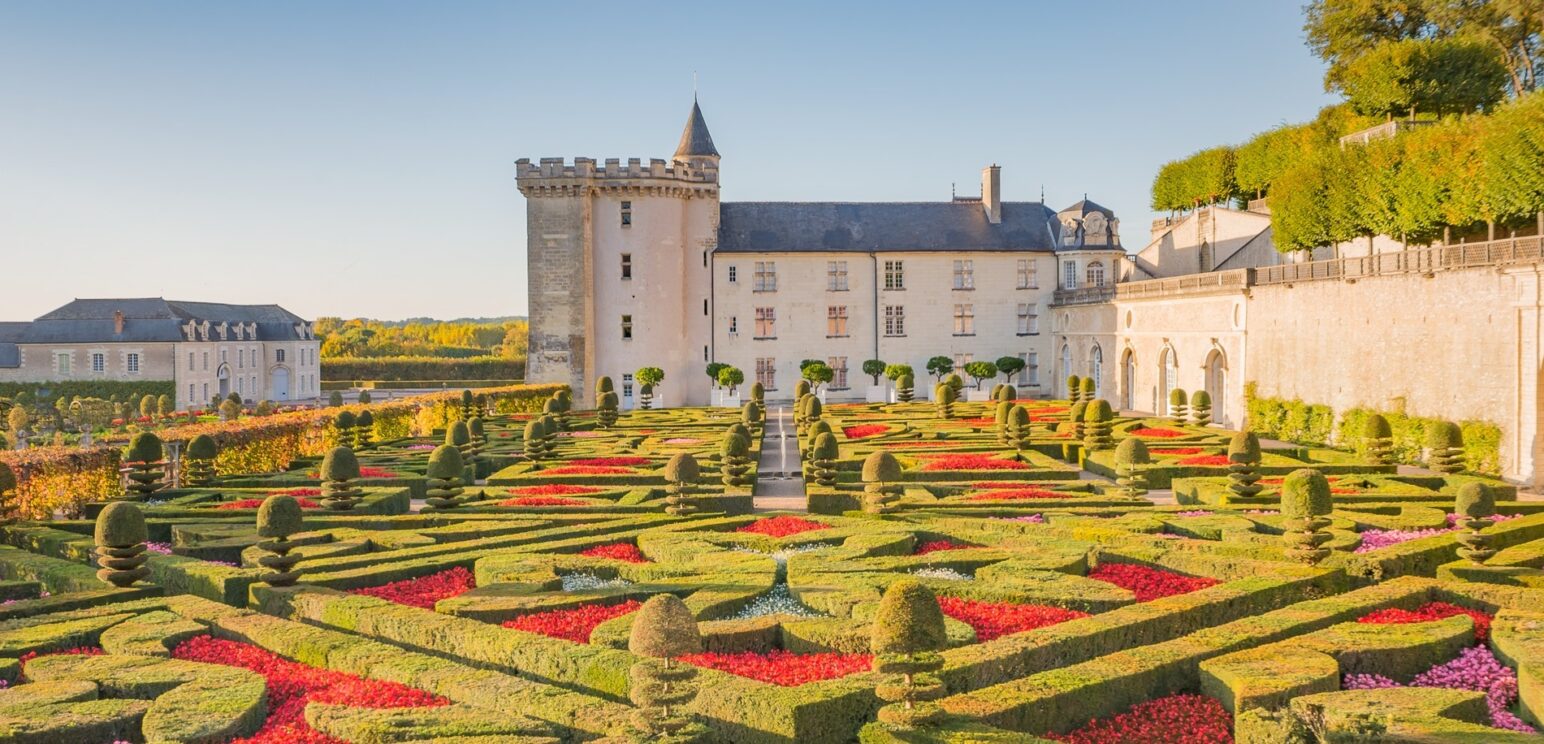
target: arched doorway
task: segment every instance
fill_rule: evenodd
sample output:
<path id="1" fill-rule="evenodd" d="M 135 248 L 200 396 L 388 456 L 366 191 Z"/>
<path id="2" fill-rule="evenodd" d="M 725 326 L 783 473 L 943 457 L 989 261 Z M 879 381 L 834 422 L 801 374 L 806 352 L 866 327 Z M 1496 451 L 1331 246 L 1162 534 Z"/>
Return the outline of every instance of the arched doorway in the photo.
<path id="1" fill-rule="evenodd" d="M 1061 351 L 1061 367 L 1059 383 L 1064 385 L 1067 378 L 1074 374 L 1070 346 L 1064 342 Z M 1071 398 L 1075 391 L 1067 390 L 1064 397 Z"/>
<path id="2" fill-rule="evenodd" d="M 1130 410 L 1134 409 L 1134 390 L 1136 373 L 1134 352 L 1130 349 L 1126 349 L 1123 355 L 1120 384 L 1121 398 L 1121 409 Z"/>
<path id="3" fill-rule="evenodd" d="M 217 370 L 216 377 L 217 375 L 219 397 L 223 400 L 230 395 L 231 391 L 230 369 L 228 365 L 221 365 Z"/>
<path id="4" fill-rule="evenodd" d="M 284 367 L 277 367 L 270 371 L 271 384 L 273 395 L 272 399 L 276 401 L 285 401 L 290 400 L 290 372 L 288 368 Z"/>
<path id="5" fill-rule="evenodd" d="M 1177 357 L 1172 347 L 1164 347 L 1161 358 L 1161 386 L 1159 392 L 1160 397 L 1156 402 L 1155 411 L 1167 416 L 1172 414 L 1169 405 L 1170 394 L 1178 385 L 1178 376 L 1179 371 Z"/>
<path id="6" fill-rule="evenodd" d="M 1090 376 L 1094 381 L 1094 394 L 1096 398 L 1102 398 L 1102 351 L 1097 342 L 1092 348 L 1090 352 L 1089 363 Z"/>
<path id="7" fill-rule="evenodd" d="M 1212 419 L 1220 424 L 1229 425 L 1226 406 L 1227 396 L 1226 377 L 1227 365 L 1225 353 L 1220 349 L 1214 349 L 1209 355 L 1204 369 L 1205 373 L 1205 389 L 1212 400 Z"/>

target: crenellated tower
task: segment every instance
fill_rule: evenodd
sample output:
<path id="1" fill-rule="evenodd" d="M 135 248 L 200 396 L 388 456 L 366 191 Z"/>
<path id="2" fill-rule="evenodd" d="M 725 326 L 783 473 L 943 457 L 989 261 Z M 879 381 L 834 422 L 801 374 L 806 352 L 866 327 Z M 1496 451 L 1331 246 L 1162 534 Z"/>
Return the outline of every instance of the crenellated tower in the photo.
<path id="1" fill-rule="evenodd" d="M 579 405 L 591 406 L 595 378 L 611 375 L 627 407 L 637 396 L 627 378 L 640 366 L 658 366 L 667 374 L 659 393 L 669 406 L 707 403 L 699 379 L 707 354 L 701 342 L 710 337 L 710 276 L 707 255 L 716 243 L 719 198 L 718 155 L 699 106 L 695 102 L 672 160 L 608 159 L 600 165 L 592 158 L 543 158 L 535 165 L 528 158 L 517 161 L 517 185 L 527 200 L 527 239 L 530 322 L 527 380 L 571 384 Z"/>

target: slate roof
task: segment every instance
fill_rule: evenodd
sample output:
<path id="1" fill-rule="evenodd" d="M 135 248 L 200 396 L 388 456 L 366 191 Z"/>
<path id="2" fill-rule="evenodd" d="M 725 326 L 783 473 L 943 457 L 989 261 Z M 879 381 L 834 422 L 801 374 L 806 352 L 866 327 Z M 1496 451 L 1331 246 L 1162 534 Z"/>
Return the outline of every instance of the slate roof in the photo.
<path id="1" fill-rule="evenodd" d="M 677 159 L 695 156 L 719 156 L 712 139 L 700 108 L 694 98 L 692 110 L 684 130 L 675 155 Z"/>
<path id="2" fill-rule="evenodd" d="M 1058 212 L 1058 214 L 1075 213 L 1079 215 L 1086 215 L 1092 212 L 1100 212 L 1110 219 L 1115 216 L 1113 211 L 1086 198 Z"/>
<path id="3" fill-rule="evenodd" d="M 160 298 L 126 298 L 122 299 L 77 299 L 38 318 L 30 323 L 0 324 L 0 342 L 22 343 L 173 342 L 185 340 L 181 327 L 188 321 L 219 323 L 257 323 L 258 340 L 293 340 L 299 338 L 293 325 L 304 320 L 276 305 L 238 305 L 215 303 L 170 301 Z M 123 334 L 115 333 L 114 314 L 119 311 L 124 314 L 125 321 Z"/>
<path id="4" fill-rule="evenodd" d="M 993 251 L 1053 251 L 1059 227 L 1054 213 L 1039 202 L 1003 202 L 1001 223 L 990 224 L 980 201 L 957 202 L 725 202 L 721 204 L 717 252 L 742 253 L 774 252 Z"/>

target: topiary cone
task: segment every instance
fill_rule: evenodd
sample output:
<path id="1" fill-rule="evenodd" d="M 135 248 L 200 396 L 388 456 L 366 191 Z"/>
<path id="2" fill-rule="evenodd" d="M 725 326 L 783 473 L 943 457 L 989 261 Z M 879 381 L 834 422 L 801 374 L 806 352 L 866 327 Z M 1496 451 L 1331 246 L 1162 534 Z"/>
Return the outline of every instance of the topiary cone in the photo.
<path id="1" fill-rule="evenodd" d="M 943 714 L 931 701 L 944 693 L 943 685 L 929 674 L 942 667 L 943 659 L 940 653 L 947 643 L 943 614 L 934 593 L 916 580 L 904 579 L 892 583 L 884 593 L 873 618 L 870 645 L 874 657 L 872 667 L 878 673 L 901 675 L 899 679 L 879 686 L 875 694 L 888 704 L 879 713 L 880 721 L 906 729 L 937 721 Z"/>
<path id="2" fill-rule="evenodd" d="M 1117 477 L 1117 485 L 1121 486 L 1126 495 L 1133 497 L 1147 493 L 1148 485 L 1144 470 L 1151 464 L 1150 452 L 1142 440 L 1135 437 L 1128 437 L 1120 442 L 1114 454 Z"/>
<path id="3" fill-rule="evenodd" d="M 1465 469 L 1464 456 L 1464 444 L 1461 430 L 1458 425 L 1448 421 L 1435 421 L 1427 426 L 1425 444 L 1428 451 L 1428 468 L 1446 474 L 1460 473 Z"/>
<path id="4" fill-rule="evenodd" d="M 836 477 L 835 461 L 840 457 L 839 445 L 833 433 L 825 432 L 815 437 L 811 450 L 811 457 L 815 465 L 815 475 L 817 484 L 824 487 L 831 487 L 835 485 Z"/>
<path id="5" fill-rule="evenodd" d="M 1329 516 L 1333 509 L 1332 495 L 1328 481 L 1321 472 L 1311 469 L 1300 469 L 1286 476 L 1282 487 L 1281 508 L 1286 530 L 1283 537 L 1288 546 L 1286 553 L 1290 557 L 1308 564 L 1315 564 L 1328 555 L 1329 551 L 1322 546 L 1333 538 L 1325 529 L 1331 523 Z"/>
<path id="6" fill-rule="evenodd" d="M 216 477 L 216 461 L 218 457 L 218 447 L 216 441 L 208 434 L 200 434 L 189 442 L 182 466 L 184 475 L 183 482 L 190 487 L 206 487 L 214 484 Z"/>
<path id="7" fill-rule="evenodd" d="M 99 514 L 95 523 L 94 539 L 97 562 L 101 569 L 96 573 L 99 579 L 120 588 L 128 587 L 149 575 L 148 569 L 144 567 L 147 558 L 144 554 L 148 534 L 143 514 L 138 505 L 124 500 L 108 504 Z"/>
<path id="8" fill-rule="evenodd" d="M 860 477 L 865 484 L 864 510 L 871 513 L 882 514 L 894 511 L 900 498 L 900 489 L 895 484 L 899 483 L 903 477 L 900 463 L 891 453 L 884 451 L 876 451 L 865 457 Z"/>
<path id="9" fill-rule="evenodd" d="M 435 510 L 443 510 L 455 508 L 461 504 L 464 491 L 462 480 L 465 470 L 465 466 L 460 451 L 453 445 L 445 444 L 439 446 L 431 452 L 426 473 L 426 506 Z"/>
<path id="10" fill-rule="evenodd" d="M 1391 426 L 1384 416 L 1375 413 L 1367 416 L 1364 421 L 1361 434 L 1364 457 L 1376 464 L 1384 465 L 1393 464 L 1393 435 Z"/>
<path id="11" fill-rule="evenodd" d="M 360 467 L 355 453 L 347 447 L 340 446 L 333 449 L 325 456 L 319 472 L 323 480 L 322 489 L 324 506 L 330 510 L 342 511 L 351 510 L 362 496 L 361 490 L 351 482 L 360 478 Z"/>
<path id="12" fill-rule="evenodd" d="M 1229 490 L 1236 499 L 1249 499 L 1257 496 L 1264 488 L 1257 484 L 1261 477 L 1258 471 L 1261 460 L 1261 451 L 1257 435 L 1253 432 L 1237 432 L 1230 440 L 1227 456 L 1229 460 Z"/>
<path id="13" fill-rule="evenodd" d="M 1192 422 L 1198 426 L 1208 426 L 1212 423 L 1211 416 L 1212 401 L 1209 393 L 1204 390 L 1197 390 L 1191 396 L 1190 402 Z"/>
<path id="14" fill-rule="evenodd" d="M 693 485 L 700 475 L 700 468 L 696 459 L 690 453 L 681 453 L 672 457 L 666 464 L 664 476 L 668 484 L 665 511 L 671 515 L 683 516 L 698 512 L 696 504 L 689 498 Z"/>
<path id="15" fill-rule="evenodd" d="M 724 485 L 733 487 L 746 485 L 746 474 L 749 469 L 748 457 L 750 449 L 749 438 L 733 430 L 727 430 L 720 444 L 721 470 L 721 480 Z"/>
<path id="16" fill-rule="evenodd" d="M 133 437 L 122 455 L 125 466 L 125 474 L 129 481 L 126 498 L 133 501 L 141 501 L 163 488 L 164 466 L 164 449 L 161 439 L 151 432 L 140 432 Z"/>
<path id="17" fill-rule="evenodd" d="M 1491 546 L 1491 537 L 1480 532 L 1493 523 L 1490 519 L 1496 512 L 1493 491 L 1483 483 L 1471 482 L 1461 486 L 1455 500 L 1455 513 L 1458 517 L 1457 525 L 1465 530 L 1456 536 L 1463 547 L 1458 550 L 1459 556 L 1481 566 L 1496 553 Z"/>
<path id="18" fill-rule="evenodd" d="M 368 449 L 374 446 L 374 416 L 368 409 L 360 413 L 356 419 L 354 430 L 354 443 L 357 448 Z"/>
<path id="19" fill-rule="evenodd" d="M 269 572 L 259 576 L 259 580 L 273 587 L 292 586 L 298 579 L 300 573 L 294 569 L 301 558 L 297 555 L 290 555 L 295 545 L 287 538 L 301 531 L 303 519 L 302 510 L 297 500 L 287 495 L 277 494 L 266 498 L 259 508 L 256 519 L 259 536 L 267 539 L 256 544 L 264 553 L 257 562 Z"/>
<path id="20" fill-rule="evenodd" d="M 1108 449 L 1113 445 L 1112 431 L 1114 414 L 1109 402 L 1102 399 L 1093 399 L 1085 405 L 1083 416 L 1084 429 L 1083 440 L 1085 449 L 1092 451 Z"/>

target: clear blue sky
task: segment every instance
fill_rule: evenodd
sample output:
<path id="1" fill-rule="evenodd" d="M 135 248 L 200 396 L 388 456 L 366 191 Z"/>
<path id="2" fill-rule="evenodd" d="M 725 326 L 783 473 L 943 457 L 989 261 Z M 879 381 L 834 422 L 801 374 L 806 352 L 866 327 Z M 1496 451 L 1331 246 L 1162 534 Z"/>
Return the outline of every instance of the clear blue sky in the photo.
<path id="1" fill-rule="evenodd" d="M 1005 199 L 1045 199 L 1057 209 L 1087 194 L 1120 214 L 1127 248 L 1138 249 L 1148 239 L 1148 188 L 1159 163 L 1314 113 L 1324 103 L 1320 64 L 1303 45 L 1298 1 L 870 3 L 698 3 L 72 2 L 11 0 L 0 9 L 0 319 L 28 319 L 78 296 L 143 296 L 282 304 L 303 315 L 402 317 L 525 314 L 524 202 L 513 185 L 513 160 L 524 156 L 669 157 L 689 109 L 693 70 L 700 74 L 701 103 L 723 160 L 724 200 L 943 200 L 953 183 L 974 194 L 984 164 L 1002 164 Z"/>

